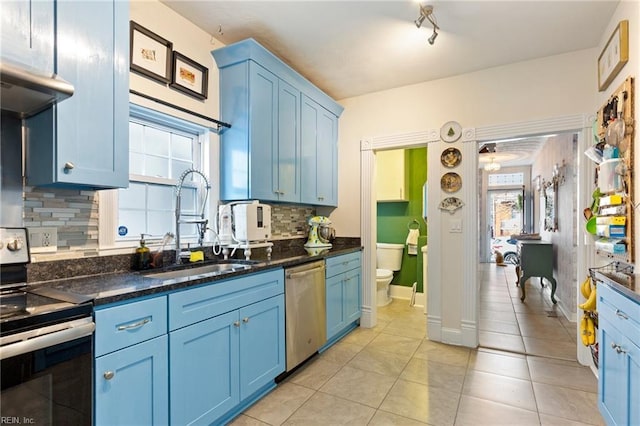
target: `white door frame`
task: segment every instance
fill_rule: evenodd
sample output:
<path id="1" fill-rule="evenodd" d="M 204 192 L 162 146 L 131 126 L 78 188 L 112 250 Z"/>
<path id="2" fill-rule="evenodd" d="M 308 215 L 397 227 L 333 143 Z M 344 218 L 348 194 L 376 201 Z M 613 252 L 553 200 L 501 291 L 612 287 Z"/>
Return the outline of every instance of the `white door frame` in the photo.
<path id="1" fill-rule="evenodd" d="M 363 277 L 362 296 L 362 327 L 374 327 L 377 323 L 375 274 L 376 214 L 375 183 L 375 150 L 421 147 L 440 140 L 438 128 L 421 131 L 385 136 L 369 137 L 361 139 L 361 242 L 364 249 L 362 268 Z M 591 198 L 590 183 L 593 179 L 593 168 L 581 153 L 589 147 L 593 138 L 592 128 L 593 114 L 576 114 L 529 121 L 462 129 L 462 144 L 476 144 L 486 141 L 554 133 L 574 132 L 578 134 L 578 155 L 575 161 L 576 166 L 578 191 L 576 211 L 581 211 Z M 440 301 L 442 272 L 439 246 L 441 242 L 441 213 L 434 202 L 428 202 L 429 233 L 427 302 L 428 308 L 427 326 L 431 340 L 442 340 L 442 330 L 440 322 L 443 307 L 435 302 Z M 462 286 L 463 304 L 459 344 L 474 347 L 478 345 L 478 329 L 477 322 L 479 305 L 477 265 L 465 262 Z M 577 254 L 576 282 L 581 282 L 582 276 L 594 259 L 593 248 L 590 241 L 579 235 L 576 242 Z M 477 175 L 478 153 L 474 150 L 465 149 L 465 163 L 470 165 L 465 171 L 465 181 L 477 187 Z M 464 228 L 464 240 L 474 242 L 467 245 L 477 252 L 478 229 L 476 225 Z M 469 218 L 475 217 L 477 210 L 477 193 L 464 199 Z M 428 185 L 428 199 L 434 200 L 439 198 L 438 185 Z M 581 351 L 578 346 L 578 360 L 584 364 L 588 363 L 589 353 Z M 428 157 L 428 163 L 434 164 L 440 157 L 432 155 Z M 428 167 L 428 173 L 431 181 L 435 178 L 429 172 L 437 167 Z M 471 152 L 472 158 L 467 157 Z"/>

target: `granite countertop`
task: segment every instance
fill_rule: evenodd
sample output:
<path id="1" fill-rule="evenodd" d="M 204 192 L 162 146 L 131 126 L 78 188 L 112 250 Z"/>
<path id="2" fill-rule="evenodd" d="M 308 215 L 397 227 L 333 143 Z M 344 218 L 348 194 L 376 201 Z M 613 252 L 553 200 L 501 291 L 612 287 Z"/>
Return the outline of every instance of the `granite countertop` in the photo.
<path id="1" fill-rule="evenodd" d="M 596 271 L 596 278 L 619 293 L 631 299 L 636 303 L 640 304 L 640 273 L 635 273 L 631 275 L 627 275 L 604 272 Z"/>
<path id="2" fill-rule="evenodd" d="M 309 253 L 301 246 L 293 246 L 273 251 L 270 261 L 266 257 L 266 253 L 256 253 L 251 262 L 237 259 L 228 260 L 233 262 L 250 264 L 250 268 L 230 271 L 217 275 L 205 277 L 187 276 L 166 279 L 154 278 L 147 275 L 165 271 L 160 269 L 138 272 L 127 272 L 105 273 L 35 282 L 28 284 L 36 291 L 43 291 L 53 293 L 52 297 L 68 298 L 81 301 L 92 300 L 96 306 L 173 291 L 201 284 L 218 281 L 277 268 L 287 267 L 359 251 L 362 249 L 358 239 L 357 243 L 353 241 L 335 245 L 331 248 Z M 215 261 L 203 263 L 195 263 L 193 267 L 216 262 Z"/>

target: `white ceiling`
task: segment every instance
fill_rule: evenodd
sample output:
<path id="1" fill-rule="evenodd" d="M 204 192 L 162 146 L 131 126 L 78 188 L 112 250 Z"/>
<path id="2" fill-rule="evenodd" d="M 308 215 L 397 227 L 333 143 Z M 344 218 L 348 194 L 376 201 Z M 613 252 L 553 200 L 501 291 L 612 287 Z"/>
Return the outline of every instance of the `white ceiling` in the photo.
<path id="1" fill-rule="evenodd" d="M 413 22 L 419 15 L 419 4 L 415 1 L 335 1 L 331 0 L 251 1 L 160 0 L 226 45 L 251 36 L 337 100 L 368 93 L 451 76 L 506 64 L 578 50 L 596 47 L 619 1 L 570 0 L 566 1 L 472 1 L 444 0 L 423 2 L 434 6 L 434 15 L 441 30 L 433 46 L 426 43 L 433 30 L 426 20 L 419 30 Z"/>
<path id="2" fill-rule="evenodd" d="M 518 0 L 486 1 L 439 0 L 421 2 L 434 6 L 433 14 L 440 29 L 435 45 L 429 45 L 427 39 L 432 33 L 432 28 L 426 19 L 419 30 L 413 22 L 419 15 L 419 3 L 415 1 L 348 1 L 326 0 L 252 1 L 160 0 L 222 42 L 228 44 L 252 37 L 334 98 L 338 100 L 359 95 L 452 76 L 526 60 L 596 47 L 619 1 L 615 0 L 522 1 Z M 506 166 L 530 164 L 546 138 L 529 138 L 498 144 L 496 159 Z"/>

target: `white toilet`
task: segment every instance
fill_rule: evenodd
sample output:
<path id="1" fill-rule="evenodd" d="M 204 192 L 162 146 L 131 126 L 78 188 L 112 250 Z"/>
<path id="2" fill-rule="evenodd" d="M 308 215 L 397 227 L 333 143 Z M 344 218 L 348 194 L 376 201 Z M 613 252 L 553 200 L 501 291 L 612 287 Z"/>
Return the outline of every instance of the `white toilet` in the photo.
<path id="1" fill-rule="evenodd" d="M 393 272 L 401 269 L 404 245 L 400 244 L 382 243 L 376 243 L 376 256 L 377 262 L 376 266 L 377 302 L 377 306 L 384 306 L 389 304 L 392 300 L 389 295 L 389 286 L 393 278 Z"/>

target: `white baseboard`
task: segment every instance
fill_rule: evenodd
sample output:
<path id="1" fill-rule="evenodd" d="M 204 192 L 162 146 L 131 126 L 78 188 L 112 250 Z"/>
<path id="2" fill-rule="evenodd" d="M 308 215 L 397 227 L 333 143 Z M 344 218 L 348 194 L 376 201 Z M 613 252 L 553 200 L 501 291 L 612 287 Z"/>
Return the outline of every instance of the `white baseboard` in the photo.
<path id="1" fill-rule="evenodd" d="M 390 285 L 390 296 L 395 299 L 411 300 L 412 294 L 412 287 L 405 286 L 399 285 Z M 423 292 L 416 293 L 415 302 L 414 306 L 419 307 L 425 307 L 426 298 Z"/>

